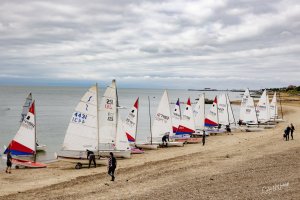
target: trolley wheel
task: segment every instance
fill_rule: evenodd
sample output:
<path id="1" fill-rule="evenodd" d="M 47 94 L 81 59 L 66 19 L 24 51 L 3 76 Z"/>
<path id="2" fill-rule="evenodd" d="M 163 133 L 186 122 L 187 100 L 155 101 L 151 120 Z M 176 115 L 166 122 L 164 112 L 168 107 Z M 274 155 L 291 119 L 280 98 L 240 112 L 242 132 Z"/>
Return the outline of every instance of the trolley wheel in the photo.
<path id="1" fill-rule="evenodd" d="M 82 168 L 82 164 L 81 163 L 77 163 L 75 167 L 75 169 L 81 169 Z"/>
<path id="2" fill-rule="evenodd" d="M 19 169 L 20 168 L 17 164 L 15 167 L 15 169 Z"/>

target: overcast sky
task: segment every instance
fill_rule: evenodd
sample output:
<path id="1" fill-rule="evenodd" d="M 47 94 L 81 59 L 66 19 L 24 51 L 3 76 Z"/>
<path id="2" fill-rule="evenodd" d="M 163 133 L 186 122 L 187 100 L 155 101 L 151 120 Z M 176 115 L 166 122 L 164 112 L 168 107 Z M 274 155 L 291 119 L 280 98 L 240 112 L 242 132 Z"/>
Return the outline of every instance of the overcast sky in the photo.
<path id="1" fill-rule="evenodd" d="M 201 88 L 208 87 L 224 89 L 229 88 L 258 88 L 284 86 L 291 84 L 300 85 L 300 0 L 246 0 L 240 1 L 230 0 L 174 0 L 166 1 L 120 0 L 116 1 L 110 0 L 90 0 L 86 1 L 78 0 L 40 1 L 28 0 L 0 0 L 0 84 L 43 85 L 87 85 L 96 81 L 102 84 L 107 84 L 115 77 L 120 87 L 181 88 Z"/>

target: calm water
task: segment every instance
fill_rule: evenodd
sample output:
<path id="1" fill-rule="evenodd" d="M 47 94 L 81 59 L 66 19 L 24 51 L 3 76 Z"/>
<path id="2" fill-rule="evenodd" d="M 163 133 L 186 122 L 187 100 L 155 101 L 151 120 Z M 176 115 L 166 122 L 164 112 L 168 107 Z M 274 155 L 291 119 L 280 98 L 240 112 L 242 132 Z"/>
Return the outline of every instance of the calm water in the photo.
<path id="1" fill-rule="evenodd" d="M 39 154 L 39 161 L 46 161 L 54 159 L 54 153 L 58 151 L 61 147 L 68 124 L 74 109 L 82 95 L 83 95 L 89 87 L 26 87 L 4 86 L 0 86 L 0 143 L 1 155 L 3 152 L 3 146 L 9 143 L 19 128 L 19 122 L 23 104 L 29 92 L 32 92 L 33 97 L 36 101 L 37 127 L 37 136 L 39 143 L 47 145 L 47 153 Z M 125 89 L 119 88 L 118 91 L 120 107 L 121 106 L 127 107 L 124 109 L 120 109 L 122 119 L 124 119 L 138 96 L 140 99 L 139 120 L 137 141 L 143 141 L 150 136 L 148 105 L 148 96 L 150 96 L 151 106 L 151 112 L 152 116 L 155 114 L 158 103 L 163 92 L 163 90 L 151 89 Z M 187 98 L 191 97 L 192 102 L 195 103 L 195 100 L 201 92 L 184 90 L 168 90 L 170 102 L 175 103 L 178 97 L 182 101 L 186 102 Z M 241 97 L 240 93 L 229 93 L 230 99 L 233 100 L 240 99 Z M 206 92 L 205 94 L 206 98 L 213 99 L 215 95 L 222 92 Z M 233 106 L 235 117 L 238 117 L 238 106 Z M 100 90 L 99 99 L 105 90 L 101 88 Z M 206 105 L 206 112 L 210 107 L 210 105 Z M 172 103 L 171 108 L 172 109 L 174 105 Z"/>

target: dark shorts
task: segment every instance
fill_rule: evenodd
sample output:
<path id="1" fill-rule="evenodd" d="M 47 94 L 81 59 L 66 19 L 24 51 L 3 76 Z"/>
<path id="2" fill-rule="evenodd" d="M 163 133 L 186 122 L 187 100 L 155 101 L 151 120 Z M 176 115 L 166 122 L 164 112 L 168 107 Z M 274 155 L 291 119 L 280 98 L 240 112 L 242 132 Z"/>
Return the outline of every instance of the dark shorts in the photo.
<path id="1" fill-rule="evenodd" d="M 12 163 L 11 162 L 7 162 L 7 167 L 12 167 Z"/>

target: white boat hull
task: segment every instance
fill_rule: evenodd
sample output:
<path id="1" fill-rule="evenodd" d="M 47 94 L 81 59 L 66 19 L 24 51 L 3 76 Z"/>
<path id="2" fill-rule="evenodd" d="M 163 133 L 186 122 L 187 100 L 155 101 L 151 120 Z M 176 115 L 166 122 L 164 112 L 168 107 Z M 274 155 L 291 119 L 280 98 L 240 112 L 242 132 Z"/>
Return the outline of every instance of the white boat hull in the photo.
<path id="1" fill-rule="evenodd" d="M 154 144 L 135 144 L 136 147 L 149 150 L 157 150 L 158 149 L 158 145 Z"/>
<path id="2" fill-rule="evenodd" d="M 112 152 L 114 155 L 114 157 L 119 158 L 131 158 L 131 150 L 127 151 L 121 151 L 115 150 L 109 151 L 111 150 L 103 151 L 102 150 L 100 151 L 99 152 L 100 157 L 108 157 L 110 156 L 110 152 Z"/>
<path id="3" fill-rule="evenodd" d="M 174 141 L 170 142 L 167 142 L 167 147 L 183 147 L 184 146 L 184 142 L 175 142 L 177 141 L 173 142 Z M 157 144 L 159 146 L 163 146 L 163 143 L 161 142 L 153 142 L 153 144 Z"/>
<path id="4" fill-rule="evenodd" d="M 264 128 L 256 127 L 247 127 L 243 129 L 247 132 L 260 132 L 264 131 Z"/>

